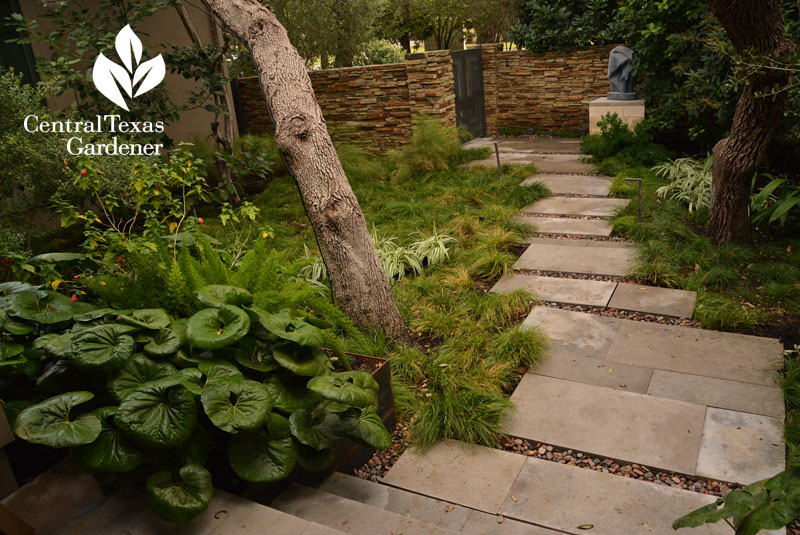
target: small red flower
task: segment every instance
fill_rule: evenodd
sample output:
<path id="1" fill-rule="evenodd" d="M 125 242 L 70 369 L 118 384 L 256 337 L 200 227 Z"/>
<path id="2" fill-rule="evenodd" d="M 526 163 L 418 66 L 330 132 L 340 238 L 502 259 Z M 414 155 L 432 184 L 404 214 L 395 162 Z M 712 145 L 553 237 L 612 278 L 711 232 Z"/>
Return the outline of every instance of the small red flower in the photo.
<path id="1" fill-rule="evenodd" d="M 117 262 L 118 265 L 121 265 L 123 261 L 122 256 L 119 256 Z"/>
<path id="2" fill-rule="evenodd" d="M 84 168 L 80 173 L 83 177 L 87 176 L 87 172 Z"/>
<path id="3" fill-rule="evenodd" d="M 204 223 L 204 219 L 202 217 L 198 218 L 198 224 L 203 224 Z"/>
<path id="4" fill-rule="evenodd" d="M 3 258 L 0 262 L 1 263 L 4 265 L 8 265 L 12 264 L 12 262 L 11 260 L 7 258 Z"/>
<path id="5" fill-rule="evenodd" d="M 81 278 L 81 276 L 79 275 L 74 275 L 73 279 L 74 278 L 76 280 L 80 280 Z"/>
<path id="6" fill-rule="evenodd" d="M 156 187 L 157 190 L 160 190 L 161 189 L 161 185 L 159 184 L 157 184 Z"/>
<path id="7" fill-rule="evenodd" d="M 74 295 L 70 297 L 70 301 L 75 302 L 79 301 L 79 298 L 76 296 Z"/>

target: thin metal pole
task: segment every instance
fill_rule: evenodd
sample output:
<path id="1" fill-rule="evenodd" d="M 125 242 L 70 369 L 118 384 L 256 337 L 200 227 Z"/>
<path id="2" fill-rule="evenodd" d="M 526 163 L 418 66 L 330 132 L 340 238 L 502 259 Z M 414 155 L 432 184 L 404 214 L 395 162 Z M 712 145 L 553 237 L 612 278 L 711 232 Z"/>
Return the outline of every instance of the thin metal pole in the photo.
<path id="1" fill-rule="evenodd" d="M 499 150 L 499 144 L 503 142 L 501 141 L 494 143 L 497 164 L 498 174 L 499 177 L 502 177 L 502 170 L 500 157 Z"/>

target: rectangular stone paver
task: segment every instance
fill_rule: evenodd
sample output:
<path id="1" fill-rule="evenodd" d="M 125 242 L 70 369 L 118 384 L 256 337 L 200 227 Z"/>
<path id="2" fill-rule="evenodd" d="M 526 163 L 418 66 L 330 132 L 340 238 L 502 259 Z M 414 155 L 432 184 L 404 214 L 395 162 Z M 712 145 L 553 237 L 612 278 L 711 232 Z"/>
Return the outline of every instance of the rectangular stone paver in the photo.
<path id="1" fill-rule="evenodd" d="M 647 393 L 653 396 L 680 400 L 720 408 L 780 418 L 784 418 L 785 412 L 783 395 L 780 388 L 687 374 L 661 370 L 654 370 Z"/>
<path id="2" fill-rule="evenodd" d="M 584 174 L 589 175 L 596 173 L 596 165 L 582 162 L 582 156 L 575 154 L 542 154 L 513 151 L 500 151 L 501 164 L 520 165 L 534 164 L 540 173 Z M 492 154 L 489 158 L 471 162 L 467 165 L 475 166 L 496 167 L 496 155 Z"/>
<path id="3" fill-rule="evenodd" d="M 627 392 L 647 393 L 653 371 L 652 369 L 618 363 L 609 363 L 604 360 L 590 357 L 569 355 L 556 351 L 547 354 L 542 362 L 530 369 L 528 373 L 604 387 Z"/>
<path id="4" fill-rule="evenodd" d="M 544 301 L 606 307 L 615 289 L 617 282 L 598 281 L 581 279 L 571 279 L 556 277 L 545 277 L 522 274 L 514 274 L 500 280 L 492 289 L 492 293 L 509 293 L 522 288 L 533 293 L 540 299 Z"/>
<path id="5" fill-rule="evenodd" d="M 630 201 L 626 199 L 598 198 L 570 197 L 548 197 L 524 207 L 519 211 L 524 214 L 534 214 L 576 216 L 611 217 L 620 209 L 628 205 Z"/>
<path id="6" fill-rule="evenodd" d="M 407 490 L 489 513 L 496 513 L 500 507 L 524 463 L 525 457 L 520 455 L 485 447 L 469 446 L 454 440 L 446 440 L 437 444 L 425 453 L 412 449 L 403 454 L 384 478 L 384 483 Z"/>
<path id="7" fill-rule="evenodd" d="M 590 247 L 613 248 L 633 248 L 630 243 L 621 241 L 606 241 L 567 237 L 561 238 L 551 238 L 531 236 L 522 241 L 527 244 L 539 244 L 559 246 L 573 246 Z"/>
<path id="8" fill-rule="evenodd" d="M 779 419 L 716 408 L 708 408 L 696 472 L 699 476 L 745 484 L 749 484 L 772 476 L 785 470 L 785 449 L 782 441 L 783 421 Z"/>
<path id="9" fill-rule="evenodd" d="M 696 292 L 666 288 L 652 287 L 626 283 L 620 283 L 617 288 L 608 306 L 612 308 L 677 317 L 692 318 L 696 297 Z"/>
<path id="10" fill-rule="evenodd" d="M 523 325 L 542 328 L 549 341 L 547 355 L 551 358 L 555 355 L 563 355 L 569 357 L 589 357 L 604 360 L 620 326 L 621 320 L 614 318 L 547 307 L 536 306 L 526 319 Z"/>
<path id="11" fill-rule="evenodd" d="M 531 374 L 526 374 L 511 397 L 516 409 L 506 422 L 503 430 L 511 435 L 673 471 L 692 474 L 696 467 L 706 410 L 704 406 L 590 385 Z"/>
<path id="12" fill-rule="evenodd" d="M 623 276 L 632 269 L 636 256 L 635 250 L 624 248 L 606 248 L 571 246 L 556 246 L 531 244 L 514 265 L 514 269 L 523 270 L 533 270 L 616 276 Z"/>
<path id="13" fill-rule="evenodd" d="M 545 185 L 553 194 L 560 195 L 572 194 L 579 195 L 590 195 L 605 196 L 609 195 L 612 181 L 609 177 L 578 175 L 544 174 L 538 174 L 524 180 L 521 185 L 526 186 L 539 182 Z"/>
<path id="14" fill-rule="evenodd" d="M 607 237 L 611 235 L 613 231 L 613 226 L 609 221 L 596 219 L 583 219 L 529 216 L 520 215 L 515 218 L 518 221 L 532 225 L 536 228 L 536 232 L 544 234 L 553 234 L 583 236 L 592 236 Z"/>
<path id="15" fill-rule="evenodd" d="M 557 532 L 549 529 L 510 519 L 504 518 L 501 524 L 498 521 L 498 516 L 473 510 L 468 520 L 460 532 L 465 535 L 563 535 L 561 531 Z"/>
<path id="16" fill-rule="evenodd" d="M 783 347 L 779 340 L 738 334 L 644 322 L 623 320 L 606 357 L 607 360 L 690 374 L 768 386 L 777 386 L 776 370 L 782 366 Z"/>
<path id="17" fill-rule="evenodd" d="M 501 513 L 508 518 L 520 519 L 572 534 L 585 533 L 601 535 L 674 535 L 671 524 L 676 518 L 714 501 L 714 497 L 632 479 L 625 478 L 528 457 L 525 465 L 501 509 Z M 695 535 L 728 535 L 733 533 L 725 523 L 719 523 L 686 530 Z M 580 530 L 578 526 L 594 526 L 588 530 Z"/>

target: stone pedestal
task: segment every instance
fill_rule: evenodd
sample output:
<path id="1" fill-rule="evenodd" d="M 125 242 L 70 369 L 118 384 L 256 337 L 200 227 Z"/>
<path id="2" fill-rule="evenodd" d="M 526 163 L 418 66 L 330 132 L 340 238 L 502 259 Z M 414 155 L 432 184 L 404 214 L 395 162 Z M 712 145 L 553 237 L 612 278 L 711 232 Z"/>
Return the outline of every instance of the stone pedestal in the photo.
<path id="1" fill-rule="evenodd" d="M 642 121 L 645 117 L 645 99 L 629 100 L 611 100 L 606 97 L 602 97 L 592 101 L 589 104 L 589 114 L 590 134 L 601 133 L 598 124 L 606 114 L 614 113 L 633 130 L 634 126 Z"/>

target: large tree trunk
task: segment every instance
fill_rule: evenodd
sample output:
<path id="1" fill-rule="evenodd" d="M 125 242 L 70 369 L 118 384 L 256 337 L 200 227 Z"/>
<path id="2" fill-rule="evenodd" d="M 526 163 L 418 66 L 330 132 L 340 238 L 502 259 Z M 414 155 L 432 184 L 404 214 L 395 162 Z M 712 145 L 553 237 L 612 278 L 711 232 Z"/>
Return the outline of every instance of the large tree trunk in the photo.
<path id="1" fill-rule="evenodd" d="M 285 29 L 278 21 L 271 9 L 257 0 L 204 0 L 225 25 L 247 45 L 251 51 L 258 71 L 263 94 L 270 108 L 275 125 L 278 147 L 288 166 L 294 175 L 308 215 L 317 237 L 322 255 L 327 267 L 334 295 L 340 308 L 359 326 L 370 328 L 381 327 L 390 337 L 406 341 L 410 336 L 397 308 L 387 279 L 373 246 L 362 211 L 347 179 L 329 135 L 303 60 L 291 44 Z"/>
<path id="2" fill-rule="evenodd" d="M 773 92 L 775 88 L 785 88 L 789 80 L 789 72 L 765 67 L 748 79 L 738 102 L 729 137 L 721 140 L 714 148 L 712 195 L 708 228 L 709 235 L 718 242 L 749 240 L 749 226 L 750 183 L 755 172 L 764 159 L 769 142 L 783 115 L 787 101 L 786 91 Z M 739 55 L 755 53 L 753 60 L 763 64 L 764 59 L 787 59 L 795 48 L 785 33 L 780 4 L 777 0 L 709 0 L 710 8 L 724 28 Z"/>

